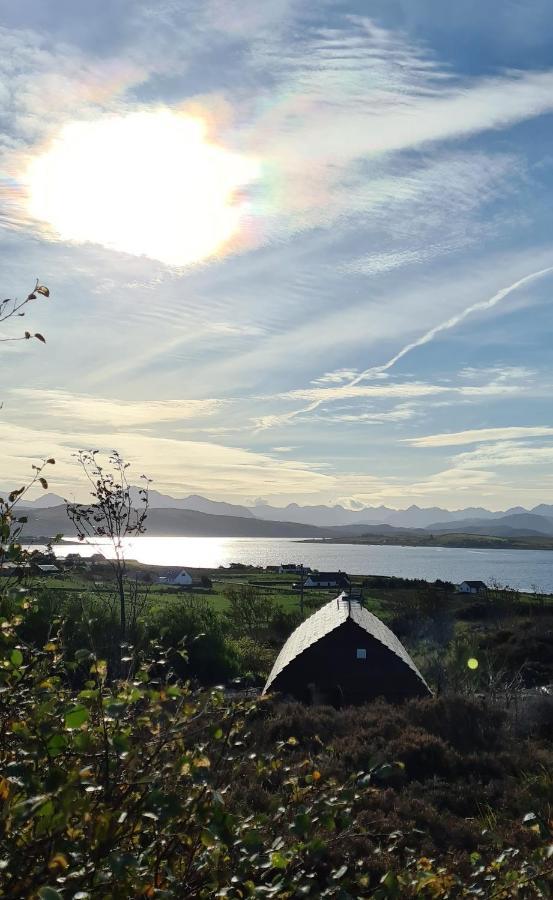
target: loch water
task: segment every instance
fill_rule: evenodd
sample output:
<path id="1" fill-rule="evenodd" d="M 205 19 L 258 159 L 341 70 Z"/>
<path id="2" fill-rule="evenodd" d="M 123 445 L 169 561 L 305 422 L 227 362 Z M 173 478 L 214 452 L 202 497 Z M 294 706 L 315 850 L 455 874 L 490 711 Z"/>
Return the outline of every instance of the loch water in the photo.
<path id="1" fill-rule="evenodd" d="M 154 565 L 208 568 L 214 569 L 234 562 L 262 566 L 293 562 L 323 571 L 341 570 L 351 574 L 396 576 L 429 580 L 441 579 L 457 583 L 467 580 L 481 580 L 489 585 L 496 583 L 526 591 L 536 590 L 553 594 L 553 551 L 536 550 L 481 549 L 314 543 L 293 539 L 154 537 L 142 536 L 126 540 L 125 551 L 127 558 Z M 101 542 L 91 545 L 63 543 L 55 548 L 58 556 L 77 551 L 83 556 L 101 552 L 108 556 L 109 547 Z"/>

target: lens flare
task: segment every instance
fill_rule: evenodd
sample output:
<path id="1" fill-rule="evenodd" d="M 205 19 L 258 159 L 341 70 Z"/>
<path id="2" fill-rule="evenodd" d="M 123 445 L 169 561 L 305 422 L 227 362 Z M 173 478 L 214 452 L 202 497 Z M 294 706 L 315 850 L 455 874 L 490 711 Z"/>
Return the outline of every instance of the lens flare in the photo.
<path id="1" fill-rule="evenodd" d="M 114 250 L 155 259 L 172 266 L 184 266 L 219 254 L 239 233 L 248 211 L 248 203 L 239 192 L 260 177 L 260 166 L 256 160 L 227 150 L 208 141 L 204 122 L 196 117 L 164 109 L 67 124 L 49 145 L 29 162 L 23 181 L 27 189 L 29 215 L 47 224 L 48 230 L 61 240 L 81 243 L 93 242 Z"/>
<path id="2" fill-rule="evenodd" d="M 479 664 L 478 659 L 472 657 L 468 659 L 467 664 L 468 668 L 472 670 L 476 670 L 478 668 Z"/>

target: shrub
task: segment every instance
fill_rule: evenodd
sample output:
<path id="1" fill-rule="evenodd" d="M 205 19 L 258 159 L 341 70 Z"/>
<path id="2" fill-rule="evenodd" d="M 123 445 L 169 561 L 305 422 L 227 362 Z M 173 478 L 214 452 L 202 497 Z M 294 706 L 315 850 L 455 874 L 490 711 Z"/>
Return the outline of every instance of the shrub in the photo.
<path id="1" fill-rule="evenodd" d="M 458 753 L 445 740 L 409 720 L 412 715 L 427 717 L 428 729 L 439 721 L 439 713 L 416 703 L 394 708 L 382 702 L 355 709 L 305 708 L 297 704 L 249 704 L 226 700 L 221 693 L 194 692 L 175 681 L 170 651 L 160 650 L 128 680 L 109 682 L 106 664 L 84 647 L 67 663 L 62 652 L 63 631 L 38 649 L 21 638 L 32 601 L 18 594 L 13 601 L 15 615 L 6 616 L 0 630 L 0 792 L 1 896 L 10 900 L 36 896 L 46 900 L 68 897 L 152 898 L 273 897 L 438 897 L 467 896 L 466 885 L 478 895 L 515 896 L 520 881 L 533 888 L 547 870 L 547 784 L 538 803 L 538 781 L 532 780 L 534 814 L 529 831 L 501 810 L 507 789 L 513 794 L 511 777 L 495 795 L 496 808 L 482 806 L 482 814 L 494 827 L 494 838 L 480 836 L 478 821 L 466 822 L 447 807 L 445 789 L 438 803 L 436 766 L 448 769 L 453 802 L 459 804 L 455 782 Z M 466 789 L 475 803 L 493 797 L 475 777 Z M 87 680 L 81 690 L 71 687 L 74 667 L 86 668 Z M 518 785 L 517 804 L 530 797 L 528 773 Z M 361 771 L 350 767 L 363 748 L 367 764 Z M 371 763 L 368 753 L 376 747 L 384 762 Z M 395 753 L 405 757 L 405 770 L 393 765 Z"/>

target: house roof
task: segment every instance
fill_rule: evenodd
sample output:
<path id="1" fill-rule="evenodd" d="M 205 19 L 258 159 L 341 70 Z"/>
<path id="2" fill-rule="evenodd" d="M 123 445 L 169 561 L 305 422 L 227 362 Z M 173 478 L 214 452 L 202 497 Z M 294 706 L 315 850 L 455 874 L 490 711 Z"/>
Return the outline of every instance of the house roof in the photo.
<path id="1" fill-rule="evenodd" d="M 48 573 L 51 572 L 55 573 L 59 572 L 58 567 L 52 564 L 37 564 L 37 568 L 42 572 Z"/>
<path id="2" fill-rule="evenodd" d="M 345 580 L 349 581 L 348 575 L 344 572 L 317 572 L 319 571 L 309 573 L 309 577 L 310 577 L 314 580 Z"/>
<path id="3" fill-rule="evenodd" d="M 480 588 L 486 588 L 487 586 L 483 581 L 477 580 L 466 580 L 462 582 L 462 584 L 466 584 L 471 587 Z"/>
<path id="4" fill-rule="evenodd" d="M 345 593 L 341 595 L 323 606 L 297 627 L 283 646 L 274 664 L 263 691 L 265 694 L 279 674 L 297 657 L 311 646 L 346 622 L 349 618 L 396 655 L 414 672 L 428 689 L 428 686 L 400 641 L 384 623 L 357 602 L 350 601 Z"/>
<path id="5" fill-rule="evenodd" d="M 164 571 L 160 576 L 166 579 L 175 578 L 181 574 L 189 575 L 189 574 L 185 568 L 181 567 L 174 567 Z"/>

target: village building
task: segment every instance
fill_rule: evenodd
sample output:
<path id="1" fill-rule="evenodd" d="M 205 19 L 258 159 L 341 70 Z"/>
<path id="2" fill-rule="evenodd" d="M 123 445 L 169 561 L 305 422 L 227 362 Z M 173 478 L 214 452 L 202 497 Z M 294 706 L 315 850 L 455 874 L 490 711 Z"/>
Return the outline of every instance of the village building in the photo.
<path id="1" fill-rule="evenodd" d="M 170 586 L 188 587 L 192 586 L 193 580 L 192 576 L 183 568 L 174 568 L 166 571 L 163 575 L 159 576 L 158 580 L 160 584 L 164 584 Z"/>
<path id="2" fill-rule="evenodd" d="M 262 693 L 278 692 L 308 703 L 330 703 L 336 705 L 363 703 L 381 696 L 390 701 L 401 701 L 408 698 L 429 696 L 431 691 L 400 641 L 386 625 L 355 600 L 344 593 L 323 606 L 301 624 L 290 636 L 280 651 Z"/>
<path id="3" fill-rule="evenodd" d="M 470 581 L 463 581 L 457 588 L 460 593 L 473 594 L 485 593 L 487 590 L 487 586 L 484 582 L 477 580 Z"/>
<path id="4" fill-rule="evenodd" d="M 350 582 L 346 573 L 342 572 L 316 572 L 310 572 L 303 584 L 307 588 L 336 588 L 343 591 L 348 591 L 350 587 Z"/>
<path id="5" fill-rule="evenodd" d="M 32 564 L 32 572 L 37 575 L 44 576 L 51 576 L 58 575 L 60 572 L 59 568 L 55 565 L 51 564 Z"/>

